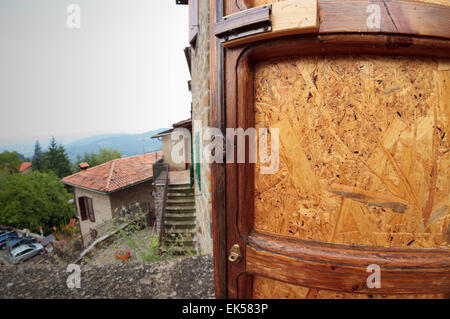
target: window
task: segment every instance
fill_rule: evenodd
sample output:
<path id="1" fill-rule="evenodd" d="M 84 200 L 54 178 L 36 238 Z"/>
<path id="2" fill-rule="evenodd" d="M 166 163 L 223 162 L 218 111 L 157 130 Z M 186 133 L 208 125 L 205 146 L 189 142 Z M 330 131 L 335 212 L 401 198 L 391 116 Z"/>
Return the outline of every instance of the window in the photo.
<path id="1" fill-rule="evenodd" d="M 16 257 L 22 256 L 32 251 L 32 249 L 27 249 L 17 254 Z"/>
<path id="2" fill-rule="evenodd" d="M 81 219 L 83 221 L 88 219 L 92 222 L 95 222 L 95 218 L 93 206 L 91 198 L 83 196 L 78 198 L 80 211 Z"/>

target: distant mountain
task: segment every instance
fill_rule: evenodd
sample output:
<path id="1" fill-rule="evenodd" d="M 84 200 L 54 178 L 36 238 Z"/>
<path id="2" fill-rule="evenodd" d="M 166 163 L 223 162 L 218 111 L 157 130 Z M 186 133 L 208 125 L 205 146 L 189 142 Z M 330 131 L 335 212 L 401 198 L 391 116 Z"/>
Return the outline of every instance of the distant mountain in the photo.
<path id="1" fill-rule="evenodd" d="M 96 135 L 78 140 L 65 145 L 66 150 L 70 159 L 75 160 L 78 154 L 82 156 L 86 153 L 98 152 L 100 148 L 111 148 L 119 151 L 124 157 L 129 156 L 161 150 L 161 142 L 156 139 L 151 139 L 152 136 L 167 129 L 163 128 L 152 131 L 150 131 L 140 134 L 116 134 Z"/>
<path id="2" fill-rule="evenodd" d="M 79 139 L 64 145 L 69 157 L 73 162 L 78 154 L 82 156 L 86 153 L 97 152 L 101 147 L 116 149 L 125 157 L 143 153 L 145 151 L 146 153 L 161 150 L 161 142 L 156 139 L 151 139 L 152 136 L 162 131 L 166 130 L 166 128 L 159 129 L 139 134 L 128 134 L 124 133 L 110 134 L 95 135 Z M 4 150 L 16 151 L 27 157 L 32 157 L 34 152 L 34 140 L 30 143 L 17 144 L 9 143 L 10 144 L 0 143 L 0 153 Z M 47 147 L 47 143 L 43 144 L 41 143 L 42 150 L 45 151 Z M 60 141 L 56 135 L 56 139 L 59 143 Z"/>

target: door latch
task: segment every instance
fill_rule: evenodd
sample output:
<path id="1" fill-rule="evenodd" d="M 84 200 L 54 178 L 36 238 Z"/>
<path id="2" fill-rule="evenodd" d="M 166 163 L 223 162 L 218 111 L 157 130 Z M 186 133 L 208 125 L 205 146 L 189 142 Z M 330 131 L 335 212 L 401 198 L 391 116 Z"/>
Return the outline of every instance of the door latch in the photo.
<path id="1" fill-rule="evenodd" d="M 238 244 L 234 244 L 231 248 L 229 258 L 228 258 L 230 262 L 235 263 L 239 262 L 241 258 L 241 252 L 240 247 Z"/>

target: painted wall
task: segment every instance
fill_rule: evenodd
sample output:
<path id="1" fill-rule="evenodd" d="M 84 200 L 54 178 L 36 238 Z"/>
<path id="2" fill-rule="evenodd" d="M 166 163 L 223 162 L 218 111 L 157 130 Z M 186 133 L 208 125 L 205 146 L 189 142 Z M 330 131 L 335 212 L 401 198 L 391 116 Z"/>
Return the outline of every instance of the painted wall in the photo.
<path id="1" fill-rule="evenodd" d="M 197 135 L 201 138 L 204 129 L 210 125 L 210 87 L 209 74 L 210 70 L 209 61 L 209 1 L 199 1 L 199 30 L 195 48 L 191 48 L 191 67 L 192 77 L 191 81 L 192 105 L 193 133 L 194 169 L 196 168 L 195 159 L 199 157 L 201 149 L 201 140 L 197 147 L 195 141 Z M 198 250 L 201 254 L 212 253 L 213 249 L 212 234 L 212 214 L 211 191 L 211 171 L 207 159 L 203 158 L 200 168 L 200 186 L 198 182 L 198 173 L 196 169 L 195 188 L 196 210 L 196 215 Z"/>
<path id="2" fill-rule="evenodd" d="M 104 222 L 112 219 L 111 201 L 109 195 L 106 195 L 78 188 L 74 188 L 76 207 L 77 205 L 77 215 L 80 223 L 80 227 L 83 238 L 83 244 L 85 247 L 88 246 L 91 241 L 90 230 L 92 229 L 96 229 L 100 230 L 97 235 L 99 236 L 106 230 L 105 227 L 99 227 L 104 225 Z M 95 218 L 95 222 L 91 222 L 88 218 L 82 222 L 81 218 L 78 198 L 83 196 L 90 197 L 92 200 Z"/>
<path id="3" fill-rule="evenodd" d="M 164 155 L 163 156 L 163 162 L 169 164 L 169 170 L 185 170 L 185 163 L 183 160 L 181 163 L 177 163 L 173 160 L 172 155 L 172 150 L 175 143 L 176 142 L 171 140 L 172 135 L 168 134 L 170 135 L 166 135 L 162 136 L 162 150 Z M 183 153 L 184 151 L 184 146 L 183 148 Z M 182 154 L 183 158 L 185 157 Z"/>
<path id="4" fill-rule="evenodd" d="M 151 180 L 146 182 L 145 182 L 123 190 L 110 194 L 111 207 L 113 216 L 118 218 L 122 206 L 126 207 L 131 204 L 135 204 L 137 202 L 141 203 L 141 208 L 143 203 L 149 203 L 150 210 L 154 208 L 154 202 L 152 193 L 153 191 L 153 181 Z"/>

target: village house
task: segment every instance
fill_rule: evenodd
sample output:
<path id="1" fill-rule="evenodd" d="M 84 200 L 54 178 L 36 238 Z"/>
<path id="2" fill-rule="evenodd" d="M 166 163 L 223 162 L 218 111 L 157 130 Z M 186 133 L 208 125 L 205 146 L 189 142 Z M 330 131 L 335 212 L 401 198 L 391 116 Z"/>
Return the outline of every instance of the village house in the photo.
<path id="1" fill-rule="evenodd" d="M 74 195 L 83 243 L 85 247 L 107 230 L 107 222 L 113 218 L 140 211 L 146 214 L 150 214 L 154 212 L 153 187 L 153 164 L 162 158 L 162 152 L 154 152 L 145 154 L 116 159 L 90 168 L 84 163 L 80 167 L 80 172 L 63 178 L 61 182 L 74 188 Z"/>
<path id="2" fill-rule="evenodd" d="M 191 145 L 192 123 L 192 119 L 188 119 L 172 124 L 172 128 L 158 133 L 152 136 L 151 139 L 155 138 L 161 141 L 162 145 L 162 151 L 164 155 L 162 161 L 163 163 L 167 163 L 169 166 L 169 170 L 177 170 L 177 171 L 190 169 L 191 161 Z M 178 140 L 172 140 L 172 135 L 177 128 L 181 129 L 185 129 L 188 136 L 183 136 L 184 140 L 181 142 L 181 136 L 177 136 Z M 171 156 L 174 149 L 174 145 L 182 142 L 181 148 L 178 149 L 181 160 L 177 161 Z"/>
<path id="3" fill-rule="evenodd" d="M 161 141 L 162 145 L 163 157 L 158 162 L 154 164 L 155 173 L 154 184 L 154 194 L 157 229 L 160 234 L 160 244 L 174 253 L 184 254 L 187 253 L 196 253 L 200 252 L 196 228 L 196 212 L 194 191 L 193 184 L 193 174 L 191 145 L 192 123 L 191 119 L 187 119 L 173 124 L 171 129 L 166 130 L 151 137 Z M 177 129 L 183 129 L 181 135 Z"/>
<path id="4" fill-rule="evenodd" d="M 32 163 L 30 162 L 22 162 L 20 167 L 19 168 L 19 173 L 23 175 L 26 175 L 31 173 L 32 171 Z"/>

